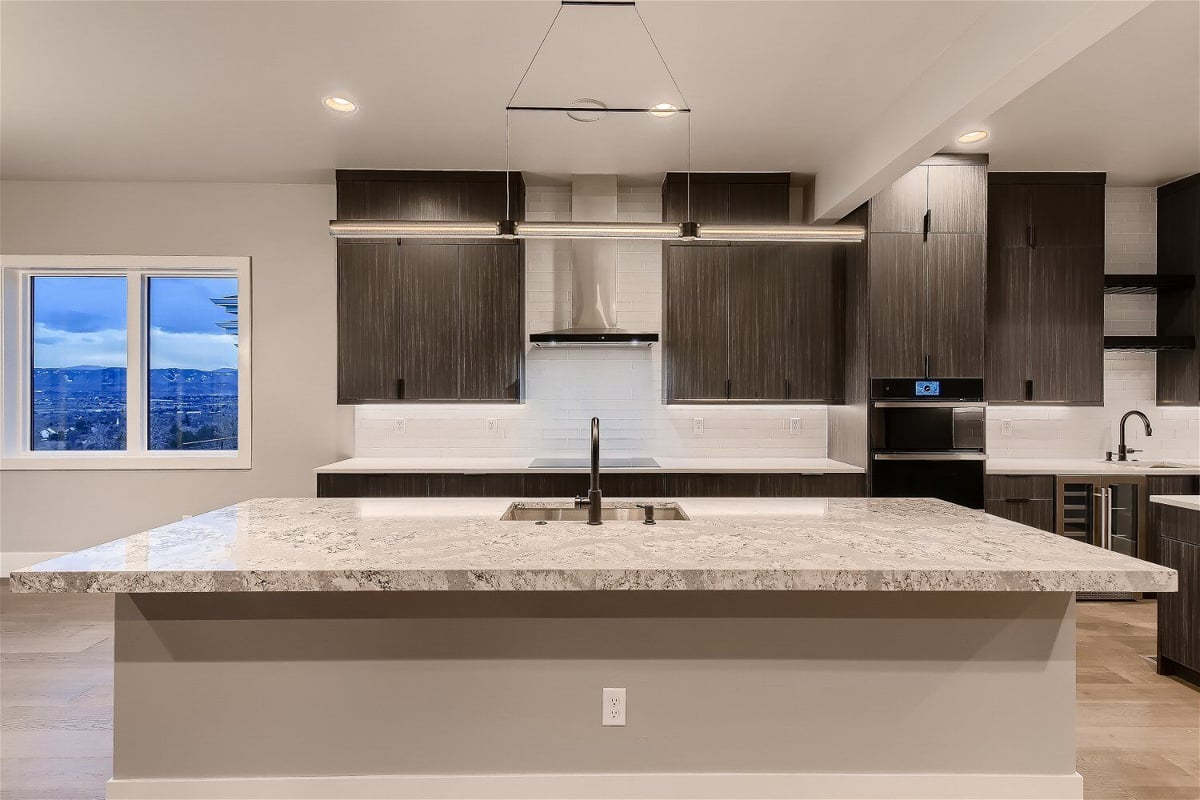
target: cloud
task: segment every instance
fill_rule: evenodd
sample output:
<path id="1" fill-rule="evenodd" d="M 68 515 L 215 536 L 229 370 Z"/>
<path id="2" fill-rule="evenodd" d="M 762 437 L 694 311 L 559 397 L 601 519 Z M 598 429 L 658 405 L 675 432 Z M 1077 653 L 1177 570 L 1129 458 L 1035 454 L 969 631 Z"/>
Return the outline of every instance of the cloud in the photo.
<path id="1" fill-rule="evenodd" d="M 127 355 L 125 330 L 119 329 L 79 332 L 52 328 L 43 323 L 36 323 L 34 333 L 34 364 L 42 368 L 65 367 L 84 365 L 109 366 L 125 366 Z M 236 337 L 222 333 L 175 333 L 153 327 L 150 337 L 151 368 L 182 368 L 206 370 L 237 367 Z"/>

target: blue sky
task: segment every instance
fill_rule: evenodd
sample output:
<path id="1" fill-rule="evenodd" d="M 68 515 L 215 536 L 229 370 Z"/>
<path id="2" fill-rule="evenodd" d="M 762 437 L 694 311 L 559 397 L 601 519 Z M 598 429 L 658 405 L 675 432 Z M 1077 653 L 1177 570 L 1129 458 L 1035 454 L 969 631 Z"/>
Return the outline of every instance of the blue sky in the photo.
<path id="1" fill-rule="evenodd" d="M 33 319 L 34 327 L 34 363 L 36 367 L 65 367 L 83 365 L 126 366 L 126 280 L 122 277 L 38 277 L 34 279 Z M 223 332 L 215 323 L 232 319 L 222 308 L 213 304 L 210 299 L 238 293 L 235 278 L 151 278 L 150 283 L 150 368 L 170 367 L 204 369 L 237 368 L 236 338 Z"/>

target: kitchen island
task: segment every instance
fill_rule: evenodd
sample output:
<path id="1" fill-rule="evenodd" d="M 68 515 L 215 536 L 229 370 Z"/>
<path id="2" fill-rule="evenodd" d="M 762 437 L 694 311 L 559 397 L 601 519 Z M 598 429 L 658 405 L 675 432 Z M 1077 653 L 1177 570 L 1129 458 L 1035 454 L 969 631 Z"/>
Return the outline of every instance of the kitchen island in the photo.
<path id="1" fill-rule="evenodd" d="M 685 521 L 604 523 L 501 521 L 508 499 L 262 499 L 252 500 L 36 565 L 12 575 L 12 591 L 113 592 L 117 597 L 113 800 L 196 798 L 836 797 L 1079 798 L 1083 789 L 1074 764 L 1074 591 L 1174 591 L 1176 574 L 1167 569 L 932 499 L 684 499 Z M 607 687 L 627 689 L 627 726 L 602 727 L 601 693 Z"/>

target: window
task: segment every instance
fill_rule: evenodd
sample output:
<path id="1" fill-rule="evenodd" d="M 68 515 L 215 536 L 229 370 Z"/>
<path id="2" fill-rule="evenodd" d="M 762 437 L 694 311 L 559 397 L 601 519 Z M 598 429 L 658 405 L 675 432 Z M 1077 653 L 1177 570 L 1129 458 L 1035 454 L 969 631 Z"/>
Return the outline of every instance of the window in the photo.
<path id="1" fill-rule="evenodd" d="M 188 257 L 3 257 L 3 271 L 3 466 L 7 469 L 249 468 L 250 418 L 249 259 Z"/>

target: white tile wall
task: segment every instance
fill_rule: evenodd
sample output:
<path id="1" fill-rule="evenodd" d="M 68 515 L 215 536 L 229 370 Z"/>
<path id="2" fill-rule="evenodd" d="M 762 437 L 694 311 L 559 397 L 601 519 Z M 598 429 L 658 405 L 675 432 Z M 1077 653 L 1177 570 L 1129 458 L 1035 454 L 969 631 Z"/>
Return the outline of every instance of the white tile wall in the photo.
<path id="1" fill-rule="evenodd" d="M 1129 409 L 1140 409 L 1151 419 L 1154 435 L 1148 439 L 1135 419 L 1128 426 L 1129 445 L 1146 451 L 1137 458 L 1177 458 L 1200 459 L 1200 408 L 1155 407 L 1155 354 L 1129 353 L 1105 353 L 1105 406 L 1092 408 L 993 406 L 988 409 L 988 449 L 993 457 L 1102 457 L 1105 451 L 1115 450 L 1120 435 L 1117 428 L 1121 415 Z M 1156 196 L 1154 188 L 1110 188 L 1106 190 L 1105 224 L 1106 273 L 1154 273 L 1156 269 Z M 1105 333 L 1113 335 L 1151 335 L 1155 333 L 1155 296 L 1114 296 L 1105 297 Z M 1001 434 L 1003 420 L 1012 420 L 1012 435 L 1007 437 Z"/>
<path id="2" fill-rule="evenodd" d="M 661 403 L 661 347 L 640 349 L 529 349 L 527 359 L 527 402 L 523 405 L 360 406 L 356 410 L 355 456 L 509 457 L 586 453 L 590 418 L 600 416 L 606 455 L 625 455 L 753 457 L 825 457 L 827 453 L 825 406 L 666 406 Z M 530 332 L 569 326 L 571 316 L 571 256 L 569 243 L 533 240 L 527 243 L 526 316 Z M 654 242 L 619 242 L 617 260 L 617 324 L 628 329 L 661 331 L 661 244 Z M 659 186 L 624 183 L 619 186 L 618 217 L 621 221 L 661 221 L 661 192 Z M 527 217 L 532 220 L 571 220 L 570 186 L 527 186 Z M 703 418 L 704 435 L 693 435 L 693 418 Z M 801 419 L 799 433 L 790 433 L 790 418 Z M 402 434 L 396 424 L 404 419 Z M 488 420 L 496 420 L 489 433 Z"/>

